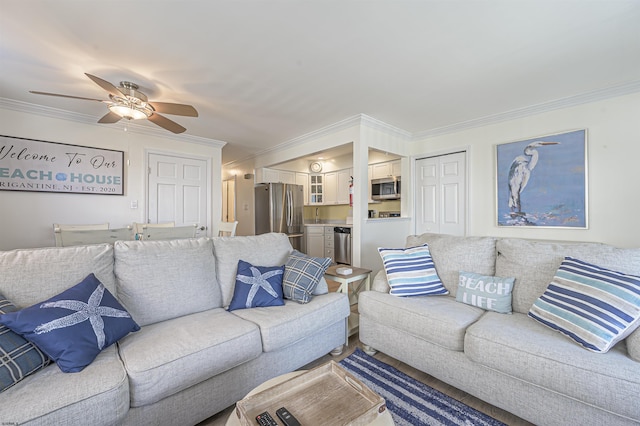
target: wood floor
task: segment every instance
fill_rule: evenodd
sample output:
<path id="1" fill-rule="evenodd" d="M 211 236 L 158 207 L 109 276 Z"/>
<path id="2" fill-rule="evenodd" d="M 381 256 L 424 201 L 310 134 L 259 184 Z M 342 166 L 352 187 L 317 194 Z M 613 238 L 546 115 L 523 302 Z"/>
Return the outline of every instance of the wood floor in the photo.
<path id="1" fill-rule="evenodd" d="M 421 371 L 415 369 L 401 362 L 382 353 L 377 352 L 375 358 L 394 367 L 417 380 L 442 392 L 453 398 L 466 404 L 508 425 L 521 426 L 530 426 L 532 424 L 514 415 L 484 402 L 464 392 L 446 384 Z M 330 360 L 338 361 L 350 355 L 356 348 L 362 346 L 356 334 L 350 337 L 349 347 L 339 356 L 335 357 L 327 355 L 303 367 L 303 369 L 309 369 L 329 361 Z M 234 405 L 215 415 L 199 424 L 198 426 L 224 426 L 228 417 L 233 413 Z"/>

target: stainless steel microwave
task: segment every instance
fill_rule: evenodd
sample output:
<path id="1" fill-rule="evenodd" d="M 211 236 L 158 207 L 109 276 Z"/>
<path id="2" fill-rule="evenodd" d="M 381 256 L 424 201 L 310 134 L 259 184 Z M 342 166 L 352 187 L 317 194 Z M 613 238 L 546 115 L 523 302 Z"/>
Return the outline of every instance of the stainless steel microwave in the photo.
<path id="1" fill-rule="evenodd" d="M 374 179 L 371 180 L 371 195 L 373 200 L 385 200 L 400 199 L 401 195 L 401 177 L 387 177 L 386 178 Z"/>

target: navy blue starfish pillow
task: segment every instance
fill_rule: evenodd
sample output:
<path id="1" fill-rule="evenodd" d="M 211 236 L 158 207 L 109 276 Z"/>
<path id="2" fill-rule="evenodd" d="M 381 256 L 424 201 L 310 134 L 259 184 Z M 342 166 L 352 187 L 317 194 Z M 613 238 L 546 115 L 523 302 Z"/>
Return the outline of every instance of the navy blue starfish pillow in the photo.
<path id="1" fill-rule="evenodd" d="M 235 287 L 233 296 L 229 306 L 229 311 L 254 307 L 277 306 L 284 305 L 282 283 L 284 270 L 284 266 L 266 267 L 254 266 L 247 262 L 239 260 L 238 264 Z"/>
<path id="2" fill-rule="evenodd" d="M 111 345 L 129 333 L 140 329 L 127 311 L 92 273 L 77 285 L 43 302 L 21 310 L 0 316 L 0 322 L 34 344 L 58 365 L 63 372 L 79 372 L 92 362 L 103 349 Z"/>

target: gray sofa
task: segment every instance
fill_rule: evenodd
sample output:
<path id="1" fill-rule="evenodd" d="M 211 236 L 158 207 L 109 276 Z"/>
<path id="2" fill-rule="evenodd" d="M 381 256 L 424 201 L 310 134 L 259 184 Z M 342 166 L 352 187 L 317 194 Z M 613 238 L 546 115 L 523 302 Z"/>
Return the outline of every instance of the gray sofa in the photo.
<path id="1" fill-rule="evenodd" d="M 590 352 L 564 336 L 527 316 L 530 307 L 545 290 L 565 256 L 571 256 L 609 269 L 640 276 L 640 249 L 619 249 L 604 244 L 539 242 L 521 239 L 498 239 L 487 237 L 457 237 L 433 234 L 407 237 L 406 247 L 412 247 L 427 243 L 442 282 L 451 294 L 447 296 L 423 296 L 402 298 L 388 294 L 389 288 L 384 269 L 375 277 L 371 291 L 361 293 L 359 298 L 360 326 L 360 340 L 372 350 L 378 350 L 490 403 L 538 425 L 618 425 L 640 424 L 640 328 L 604 354 Z M 515 277 L 511 315 L 488 311 L 455 301 L 459 271 L 468 271 L 490 276 Z"/>
<path id="2" fill-rule="evenodd" d="M 194 425 L 233 404 L 253 388 L 270 378 L 297 369 L 339 347 L 345 342 L 346 320 L 350 311 L 346 295 L 336 293 L 316 294 L 308 305 L 286 300 L 285 306 L 227 311 L 234 289 L 236 269 L 239 259 L 261 266 L 283 265 L 292 249 L 285 234 L 265 234 L 260 236 L 160 241 L 119 241 L 112 245 L 107 244 L 60 248 L 44 248 L 0 252 L 0 292 L 21 309 L 60 293 L 92 273 L 117 297 L 141 328 L 100 353 L 94 362 L 79 373 L 63 373 L 54 363 L 28 377 L 0 394 L 0 423 L 5 424 L 52 425 Z"/>

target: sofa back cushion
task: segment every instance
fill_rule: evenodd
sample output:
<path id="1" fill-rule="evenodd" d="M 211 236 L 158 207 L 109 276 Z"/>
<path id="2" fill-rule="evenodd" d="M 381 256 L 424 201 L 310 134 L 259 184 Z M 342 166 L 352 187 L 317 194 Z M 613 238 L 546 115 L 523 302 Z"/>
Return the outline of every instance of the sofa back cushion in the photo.
<path id="1" fill-rule="evenodd" d="M 413 247 L 427 243 L 435 265 L 437 273 L 445 287 L 452 296 L 456 296 L 459 282 L 459 271 L 465 271 L 490 276 L 495 275 L 496 246 L 496 239 L 492 237 L 461 237 L 443 234 L 436 234 L 427 233 L 419 235 L 411 235 L 407 237 L 406 247 Z"/>
<path id="2" fill-rule="evenodd" d="M 113 247 L 109 244 L 83 246 L 39 248 L 31 249 L 22 249 L 0 252 L 0 292 L 17 307 L 21 309 L 40 302 L 56 295 L 72 287 L 92 273 L 97 277 L 112 294 L 116 295 L 116 285 L 113 270 L 114 260 Z"/>
<path id="3" fill-rule="evenodd" d="M 543 294 L 562 262 L 565 256 L 570 256 L 606 268 L 629 274 L 637 274 L 640 269 L 640 249 L 621 249 L 598 243 L 562 243 L 544 242 L 520 239 L 500 239 L 496 245 L 498 253 L 496 264 L 496 275 L 516 278 L 512 295 L 512 303 L 513 311 L 526 314 L 537 299 Z"/>
<path id="4" fill-rule="evenodd" d="M 236 278 L 237 268 L 239 260 L 266 267 L 280 266 L 285 265 L 289 255 L 293 250 L 288 238 L 285 234 L 273 233 L 269 233 L 253 236 L 227 237 L 212 237 L 214 247 L 217 276 L 222 293 L 222 303 L 225 307 L 229 305 L 232 299 Z"/>
<path id="5" fill-rule="evenodd" d="M 216 277 L 216 269 L 211 240 L 206 238 L 190 239 L 143 241 L 118 241 L 114 244 L 115 254 L 115 272 L 117 280 L 117 296 L 137 323 L 142 326 L 222 306 L 220 289 Z"/>

